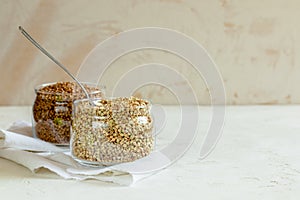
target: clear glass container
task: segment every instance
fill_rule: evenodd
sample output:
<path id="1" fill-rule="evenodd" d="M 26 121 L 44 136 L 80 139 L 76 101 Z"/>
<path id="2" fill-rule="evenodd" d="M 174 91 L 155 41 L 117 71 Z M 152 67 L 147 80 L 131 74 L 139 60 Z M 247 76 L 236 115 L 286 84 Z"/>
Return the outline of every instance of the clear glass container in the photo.
<path id="1" fill-rule="evenodd" d="M 73 117 L 73 122 L 72 126 L 70 148 L 73 158 L 82 164 L 93 165 L 111 165 L 119 163 L 130 162 L 146 156 L 150 154 L 154 147 L 153 126 L 153 120 L 150 113 L 151 105 L 148 101 L 132 97 L 118 97 L 120 98 L 102 99 L 94 99 L 93 104 L 86 99 L 82 100 L 78 100 L 74 102 Z"/>
<path id="2" fill-rule="evenodd" d="M 55 83 L 49 83 L 40 85 L 35 88 L 36 97 L 33 106 L 33 115 L 32 119 L 34 136 L 45 141 L 58 145 L 69 145 L 70 139 L 70 133 L 72 117 L 72 107 L 75 100 L 86 98 L 86 97 L 81 88 L 74 82 L 57 82 Z M 91 84 L 83 83 L 92 98 L 100 98 L 104 97 L 104 88 Z"/>

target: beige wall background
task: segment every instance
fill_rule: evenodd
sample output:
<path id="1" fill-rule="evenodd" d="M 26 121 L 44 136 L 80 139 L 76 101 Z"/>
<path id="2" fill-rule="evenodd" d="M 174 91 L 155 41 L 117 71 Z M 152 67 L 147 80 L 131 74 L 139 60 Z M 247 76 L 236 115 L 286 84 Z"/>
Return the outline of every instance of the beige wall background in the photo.
<path id="1" fill-rule="evenodd" d="M 75 74 L 86 55 L 100 42 L 117 33 L 134 28 L 154 26 L 173 29 L 181 32 L 193 38 L 204 46 L 217 64 L 223 77 L 227 95 L 227 104 L 291 104 L 300 103 L 300 69 L 299 65 L 300 57 L 299 49 L 300 45 L 300 1 L 296 0 L 209 0 L 106 0 L 75 0 L 71 1 L 63 0 L 30 0 L 26 1 L 18 0 L 0 0 L 0 91 L 0 105 L 25 105 L 32 104 L 34 97 L 33 89 L 36 85 L 47 82 L 70 80 L 64 73 L 25 39 L 18 31 L 18 26 L 21 25 L 48 50 L 63 63 Z M 112 64 L 103 80 L 107 88 L 108 96 L 115 83 L 121 75 L 135 66 L 153 61 L 171 66 L 187 78 L 196 92 L 200 104 L 210 104 L 209 93 L 201 77 L 184 61 L 169 53 L 152 50 L 143 50 L 122 57 Z M 155 102 L 168 104 L 176 103 L 176 98 L 168 89 L 161 86 L 147 86 L 136 91 L 136 95 L 151 99 Z M 185 83 L 169 83 L 173 84 L 187 84 Z"/>

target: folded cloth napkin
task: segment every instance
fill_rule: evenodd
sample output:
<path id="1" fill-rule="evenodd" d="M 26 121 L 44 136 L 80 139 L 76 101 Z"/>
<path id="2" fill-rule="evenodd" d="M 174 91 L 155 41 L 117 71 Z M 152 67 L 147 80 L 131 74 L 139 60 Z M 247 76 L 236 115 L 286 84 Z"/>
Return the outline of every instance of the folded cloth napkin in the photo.
<path id="1" fill-rule="evenodd" d="M 7 130 L 0 130 L 0 157 L 13 161 L 26 167 L 33 172 L 38 174 L 39 169 L 45 168 L 66 179 L 71 179 L 80 180 L 93 179 L 107 182 L 111 182 L 122 185 L 131 185 L 136 182 L 152 175 L 162 168 L 170 163 L 169 159 L 159 152 L 153 152 L 148 156 L 133 162 L 120 164 L 111 166 L 95 167 L 82 166 L 75 161 L 70 155 L 68 150 L 32 137 L 32 129 L 30 124 L 24 121 L 15 123 Z"/>

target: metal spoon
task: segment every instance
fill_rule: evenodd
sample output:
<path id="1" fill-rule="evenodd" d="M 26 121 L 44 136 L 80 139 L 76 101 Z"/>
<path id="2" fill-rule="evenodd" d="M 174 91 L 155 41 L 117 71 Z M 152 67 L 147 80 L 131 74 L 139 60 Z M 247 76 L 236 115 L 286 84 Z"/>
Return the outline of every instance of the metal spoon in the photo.
<path id="1" fill-rule="evenodd" d="M 42 52 L 48 57 L 55 63 L 65 71 L 77 84 L 81 87 L 85 94 L 87 98 L 88 99 L 89 99 L 92 104 L 93 104 L 87 91 L 84 86 L 80 83 L 76 77 L 72 75 L 66 67 L 57 60 L 47 51 L 37 42 L 20 26 L 19 25 L 19 29 L 24 36 L 34 45 Z"/>

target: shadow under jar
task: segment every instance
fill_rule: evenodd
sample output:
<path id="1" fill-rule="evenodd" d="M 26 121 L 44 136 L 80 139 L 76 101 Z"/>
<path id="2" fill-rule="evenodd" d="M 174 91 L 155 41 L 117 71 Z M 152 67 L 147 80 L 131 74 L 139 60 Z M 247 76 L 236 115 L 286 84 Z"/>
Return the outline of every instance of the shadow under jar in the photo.
<path id="1" fill-rule="evenodd" d="M 58 145 L 69 145 L 70 141 L 70 132 L 72 121 L 72 107 L 75 100 L 86 98 L 86 97 L 80 86 L 73 82 L 59 82 L 55 83 L 49 83 L 38 86 L 35 89 L 36 96 L 33 107 L 33 130 L 34 136 L 48 142 Z M 104 96 L 103 88 L 95 86 L 97 85 L 87 84 L 83 84 L 89 94 L 91 98 L 103 98 Z"/>
<path id="2" fill-rule="evenodd" d="M 94 99 L 92 105 L 87 99 L 83 100 L 78 100 L 74 102 L 73 119 L 70 148 L 73 158 L 82 164 L 91 165 L 111 165 L 119 163 L 130 162 L 146 156 L 150 154 L 154 147 L 153 126 L 153 120 L 150 113 L 151 104 L 145 100 L 132 97 L 118 97 L 120 98 L 104 99 Z"/>

